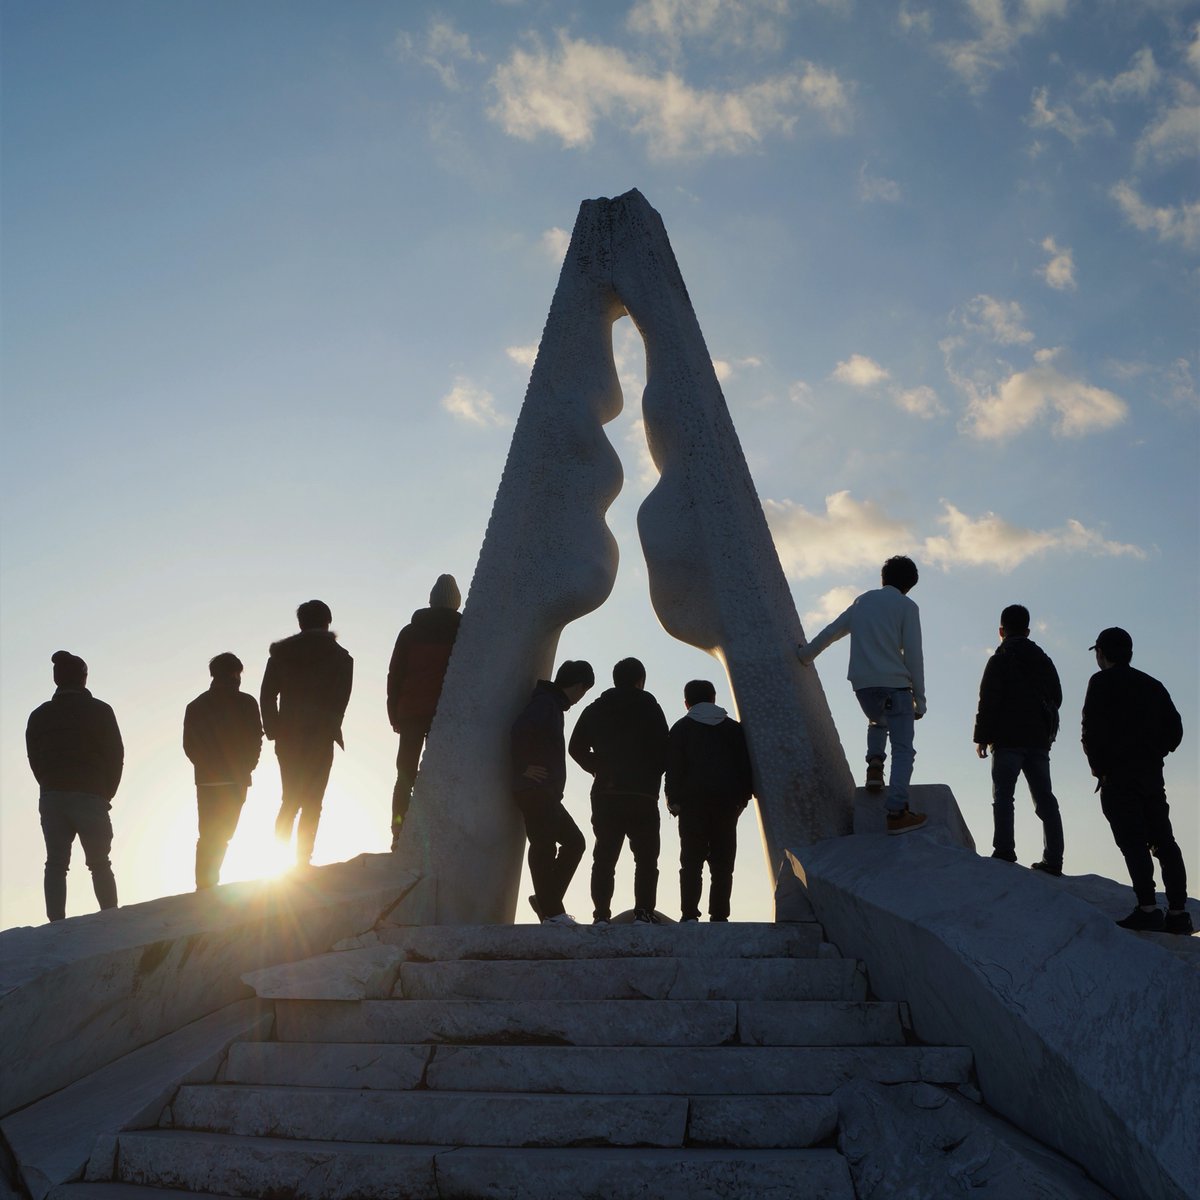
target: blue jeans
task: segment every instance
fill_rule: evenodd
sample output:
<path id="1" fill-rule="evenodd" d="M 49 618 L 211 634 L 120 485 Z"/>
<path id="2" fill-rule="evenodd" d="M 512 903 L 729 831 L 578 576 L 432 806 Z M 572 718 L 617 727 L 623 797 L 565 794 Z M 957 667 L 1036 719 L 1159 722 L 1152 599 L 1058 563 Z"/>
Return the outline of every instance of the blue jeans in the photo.
<path id="1" fill-rule="evenodd" d="M 1017 778 L 1024 773 L 1033 801 L 1036 814 L 1043 826 L 1043 862 L 1061 868 L 1064 851 L 1064 837 L 1058 802 L 1052 791 L 1048 749 L 994 747 L 992 753 L 992 782 L 994 831 L 993 848 L 1000 856 L 1009 857 L 1015 855 L 1014 796 Z"/>
<path id="2" fill-rule="evenodd" d="M 911 690 L 873 687 L 857 690 L 855 694 L 864 713 L 868 717 L 867 760 L 886 760 L 886 747 L 890 740 L 892 758 L 886 804 L 888 812 L 901 813 L 908 807 L 908 790 L 915 758 L 913 744 L 915 716 L 914 700 Z"/>
<path id="3" fill-rule="evenodd" d="M 115 908 L 118 902 L 116 885 L 109 858 L 113 836 L 109 813 L 110 803 L 100 795 L 79 792 L 42 789 L 40 796 L 39 809 L 46 850 L 44 877 L 44 894 L 48 920 L 54 922 L 65 918 L 68 872 L 74 839 L 77 835 L 84 850 L 87 867 L 91 873 L 94 893 L 101 909 Z"/>

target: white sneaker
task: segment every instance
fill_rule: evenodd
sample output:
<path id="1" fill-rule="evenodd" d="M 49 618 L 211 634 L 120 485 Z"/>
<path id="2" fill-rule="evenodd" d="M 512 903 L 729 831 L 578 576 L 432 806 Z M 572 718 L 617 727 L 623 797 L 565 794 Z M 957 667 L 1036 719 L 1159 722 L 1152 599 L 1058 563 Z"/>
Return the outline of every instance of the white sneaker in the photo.
<path id="1" fill-rule="evenodd" d="M 555 916 L 542 919 L 541 924 L 546 925 L 557 925 L 574 926 L 578 924 L 570 914 L 564 912 Z"/>

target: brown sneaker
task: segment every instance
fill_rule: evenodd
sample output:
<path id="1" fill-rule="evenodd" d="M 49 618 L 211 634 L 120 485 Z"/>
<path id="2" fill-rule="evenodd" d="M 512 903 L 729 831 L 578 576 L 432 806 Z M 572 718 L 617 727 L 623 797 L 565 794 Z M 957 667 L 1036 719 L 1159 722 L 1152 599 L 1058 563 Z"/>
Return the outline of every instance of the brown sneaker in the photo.
<path id="1" fill-rule="evenodd" d="M 885 785 L 883 759 L 872 759 L 868 760 L 866 776 L 866 789 L 871 792 L 877 792 L 882 791 Z"/>
<path id="2" fill-rule="evenodd" d="M 896 814 L 888 813 L 886 821 L 888 835 L 903 834 L 921 828 L 926 822 L 927 818 L 925 814 L 913 812 L 906 808 L 903 812 Z"/>

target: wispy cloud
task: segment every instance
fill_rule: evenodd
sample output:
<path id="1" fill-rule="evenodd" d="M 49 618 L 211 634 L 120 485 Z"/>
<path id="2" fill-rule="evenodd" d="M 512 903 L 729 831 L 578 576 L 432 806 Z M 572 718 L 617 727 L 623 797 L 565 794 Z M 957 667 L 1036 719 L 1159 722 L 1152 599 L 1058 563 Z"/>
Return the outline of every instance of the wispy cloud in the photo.
<path id="1" fill-rule="evenodd" d="M 505 352 L 509 359 L 519 366 L 525 368 L 530 368 L 534 365 L 539 347 L 537 343 L 507 347 Z"/>
<path id="2" fill-rule="evenodd" d="M 746 370 L 760 367 L 762 364 L 760 358 L 750 356 L 732 360 L 720 359 L 712 359 L 713 367 L 719 381 L 723 384 L 734 378 L 738 374 Z"/>
<path id="3" fill-rule="evenodd" d="M 1056 106 L 1051 103 L 1048 87 L 1037 87 L 1032 93 L 1030 110 L 1025 119 L 1028 126 L 1038 130 L 1053 130 L 1074 143 L 1078 143 L 1087 135 L 1098 132 L 1112 132 L 1112 126 L 1104 117 L 1088 121 L 1081 117 L 1069 103 L 1063 102 Z"/>
<path id="4" fill-rule="evenodd" d="M 565 257 L 570 241 L 571 236 L 570 232 L 560 227 L 555 226 L 543 232 L 541 236 L 541 249 L 554 262 L 561 263 Z"/>
<path id="5" fill-rule="evenodd" d="M 1003 301 L 986 294 L 980 294 L 967 303 L 959 316 L 960 322 L 966 329 L 981 334 L 1002 345 L 1019 345 L 1032 342 L 1034 335 L 1025 325 L 1026 317 L 1020 304 L 1015 301 Z"/>
<path id="6" fill-rule="evenodd" d="M 644 487 L 649 488 L 654 486 L 658 481 L 660 474 L 650 453 L 644 420 L 639 417 L 630 423 L 625 435 L 625 443 L 633 453 L 637 480 Z"/>
<path id="7" fill-rule="evenodd" d="M 945 409 L 935 391 L 926 385 L 922 385 L 908 389 L 895 389 L 893 399 L 902 410 L 921 419 L 929 420 L 945 413 Z"/>
<path id="8" fill-rule="evenodd" d="M 458 90 L 461 86 L 456 68 L 463 63 L 483 63 L 486 57 L 473 49 L 468 35 L 456 29 L 450 21 L 437 17 L 430 21 L 425 33 L 416 35 L 406 32 L 398 33 L 394 45 L 397 56 L 403 60 L 417 61 L 433 71 L 447 90 Z"/>
<path id="9" fill-rule="evenodd" d="M 1152 233 L 1163 243 L 1179 243 L 1190 250 L 1200 246 L 1200 201 L 1176 204 L 1154 205 L 1145 200 L 1131 181 L 1123 179 L 1109 190 L 1126 220 L 1139 231 Z"/>
<path id="10" fill-rule="evenodd" d="M 814 631 L 824 626 L 842 613 L 856 598 L 859 593 L 855 587 L 848 585 L 840 585 L 823 593 L 818 599 L 817 606 L 803 614 L 802 623 L 809 631 Z"/>
<path id="11" fill-rule="evenodd" d="M 1141 167 L 1149 163 L 1161 166 L 1181 161 L 1194 160 L 1200 140 L 1200 88 L 1183 78 L 1175 80 L 1173 101 L 1161 110 L 1142 132 L 1135 148 L 1135 163 Z"/>
<path id="12" fill-rule="evenodd" d="M 1054 290 L 1072 290 L 1076 289 L 1075 268 L 1072 251 L 1069 247 L 1059 247 L 1053 237 L 1047 236 L 1041 244 L 1043 250 L 1050 255 L 1049 261 L 1037 269 L 1037 274 Z"/>
<path id="13" fill-rule="evenodd" d="M 676 51 L 685 40 L 705 39 L 719 44 L 723 51 L 746 49 L 762 52 L 777 50 L 783 42 L 785 24 L 790 16 L 789 0 L 636 0 L 626 19 L 627 28 L 636 35 L 655 37 Z M 825 7 L 840 8 L 843 0 L 824 0 Z"/>
<path id="14" fill-rule="evenodd" d="M 1111 78 L 1098 78 L 1084 86 L 1083 97 L 1090 101 L 1120 102 L 1132 99 L 1143 99 L 1149 95 L 1163 78 L 1150 47 L 1143 47 L 1134 54 L 1128 68 Z"/>
<path id="15" fill-rule="evenodd" d="M 884 177 L 870 175 L 867 164 L 863 163 L 859 171 L 859 195 L 862 200 L 869 202 L 898 203 L 902 197 L 900 185 L 896 182 Z"/>
<path id="16" fill-rule="evenodd" d="M 974 92 L 984 91 L 994 74 L 1012 61 L 1014 50 L 1023 39 L 1039 33 L 1048 22 L 1064 16 L 1069 8 L 1069 0 L 1017 0 L 1013 5 L 1001 0 L 969 0 L 967 7 L 969 18 L 976 28 L 975 36 L 964 39 L 939 43 L 936 48 L 952 71 Z"/>
<path id="17" fill-rule="evenodd" d="M 846 360 L 838 362 L 831 375 L 834 380 L 858 388 L 869 388 L 881 383 L 889 378 L 889 372 L 869 357 L 855 353 Z"/>
<path id="18" fill-rule="evenodd" d="M 494 396 L 487 390 L 475 384 L 465 377 L 460 376 L 455 379 L 454 386 L 440 401 L 442 407 L 457 420 L 467 424 L 483 427 L 502 427 L 509 423 L 508 418 L 496 410 Z"/>
<path id="19" fill-rule="evenodd" d="M 764 499 L 763 506 L 785 573 L 794 578 L 808 578 L 834 571 L 851 572 L 873 563 L 877 566 L 889 556 L 913 548 L 913 538 L 910 528 L 905 522 L 888 517 L 881 507 L 870 501 L 856 501 L 846 489 L 826 496 L 824 513 L 815 513 L 789 500 Z"/>

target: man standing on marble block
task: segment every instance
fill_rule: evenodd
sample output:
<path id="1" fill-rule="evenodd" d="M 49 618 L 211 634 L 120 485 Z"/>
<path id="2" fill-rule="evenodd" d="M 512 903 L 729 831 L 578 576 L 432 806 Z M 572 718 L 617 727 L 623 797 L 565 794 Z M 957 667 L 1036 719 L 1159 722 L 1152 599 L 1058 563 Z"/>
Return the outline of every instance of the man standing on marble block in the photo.
<path id="1" fill-rule="evenodd" d="M 978 758 L 986 759 L 991 746 L 994 835 L 992 857 L 1016 863 L 1014 809 L 1016 780 L 1023 773 L 1043 829 L 1043 852 L 1041 860 L 1032 864 L 1032 869 L 1056 876 L 1062 875 L 1064 840 L 1059 806 L 1051 785 L 1049 751 L 1058 730 L 1062 693 L 1059 677 L 1051 659 L 1029 638 L 1030 614 L 1023 605 L 1008 605 L 1001 614 L 999 630 L 1000 644 L 988 661 L 981 681 L 974 737 Z"/>
<path id="2" fill-rule="evenodd" d="M 735 860 L 737 822 L 753 794 L 752 768 L 742 726 L 716 704 L 715 686 L 708 680 L 691 680 L 684 687 L 684 701 L 687 712 L 669 731 L 665 782 L 668 810 L 679 819 L 681 922 L 698 921 L 704 862 L 709 863 L 709 916 L 711 923 L 728 921 Z"/>
<path id="3" fill-rule="evenodd" d="M 590 664 L 581 660 L 565 660 L 559 667 L 553 682 L 539 679 L 531 697 L 511 728 L 511 792 L 524 818 L 529 845 L 528 860 L 534 893 L 529 902 L 543 924 L 575 925 L 574 919 L 564 911 L 563 899 L 585 849 L 584 837 L 562 803 L 566 784 L 566 746 L 563 714 L 594 685 L 594 672 Z"/>
<path id="4" fill-rule="evenodd" d="M 1118 925 L 1134 930 L 1152 930 L 1185 935 L 1194 932 L 1193 920 L 1186 910 L 1187 882 L 1183 857 L 1173 833 L 1164 782 L 1163 760 L 1181 744 L 1183 733 L 1181 718 L 1164 684 L 1131 666 L 1133 643 L 1130 634 L 1117 626 L 1101 631 L 1092 647 L 1100 670 L 1089 679 L 1082 715 L 1082 742 L 1093 776 L 1097 777 L 1102 810 L 1127 865 L 1138 904 Z M 1166 917 L 1156 903 L 1153 856 L 1159 859 L 1167 903 Z"/>
<path id="5" fill-rule="evenodd" d="M 263 734 L 258 704 L 253 697 L 239 690 L 244 666 L 234 653 L 226 652 L 215 656 L 209 663 L 211 686 L 186 707 L 183 728 L 183 748 L 194 769 L 198 818 L 198 834 L 195 857 L 195 890 L 216 886 L 230 841 L 236 830 L 253 772 L 259 761 Z"/>
<path id="6" fill-rule="evenodd" d="M 261 715 L 266 739 L 274 741 L 280 769 L 282 801 L 275 825 L 275 837 L 285 845 L 290 844 L 293 827 L 299 814 L 295 853 L 297 865 L 306 865 L 311 861 L 335 744 L 344 748 L 341 726 L 352 688 L 353 660 L 330 629 L 332 614 L 328 606 L 318 599 L 302 603 L 296 611 L 300 632 L 272 645 L 260 692 Z"/>
<path id="7" fill-rule="evenodd" d="M 666 719 L 655 697 L 645 690 L 646 670 L 637 658 L 624 658 L 613 667 L 613 686 L 585 708 L 576 723 L 568 746 L 571 757 L 592 776 L 591 803 L 594 840 L 591 885 L 594 925 L 609 923 L 616 865 L 626 837 L 635 861 L 634 886 L 635 923 L 662 923 L 655 912 L 660 844 L 659 794 L 665 765 L 668 730 Z"/>
<path id="8" fill-rule="evenodd" d="M 109 812 L 123 772 L 123 743 L 112 707 L 93 697 L 87 686 L 88 667 L 82 658 L 61 649 L 52 655 L 55 695 L 31 713 L 26 730 L 27 757 L 40 788 L 39 808 L 47 855 L 44 873 L 44 893 L 48 921 L 55 922 L 65 919 L 67 877 L 74 838 L 79 837 L 101 911 L 118 905 L 117 890 L 110 860 L 113 831 Z"/>
<path id="9" fill-rule="evenodd" d="M 881 588 L 864 593 L 811 641 L 796 648 L 801 662 L 809 665 L 826 647 L 849 634 L 851 642 L 848 676 L 868 723 L 866 788 L 873 792 L 883 791 L 886 748 L 890 741 L 892 758 L 886 801 L 888 834 L 902 834 L 924 826 L 926 815 L 908 810 L 908 790 L 916 754 L 913 747 L 914 721 L 922 718 L 926 709 L 919 607 L 907 596 L 920 578 L 915 563 L 906 556 L 893 556 L 881 568 Z"/>

